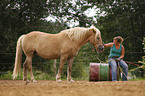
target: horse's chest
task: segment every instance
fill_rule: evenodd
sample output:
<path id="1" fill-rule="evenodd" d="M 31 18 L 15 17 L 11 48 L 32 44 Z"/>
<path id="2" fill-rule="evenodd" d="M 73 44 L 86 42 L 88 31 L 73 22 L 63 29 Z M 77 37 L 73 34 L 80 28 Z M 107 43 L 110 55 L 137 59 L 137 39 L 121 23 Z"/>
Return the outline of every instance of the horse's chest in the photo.
<path id="1" fill-rule="evenodd" d="M 69 54 L 69 56 L 76 56 L 78 53 L 78 51 L 74 50 L 72 50 Z"/>

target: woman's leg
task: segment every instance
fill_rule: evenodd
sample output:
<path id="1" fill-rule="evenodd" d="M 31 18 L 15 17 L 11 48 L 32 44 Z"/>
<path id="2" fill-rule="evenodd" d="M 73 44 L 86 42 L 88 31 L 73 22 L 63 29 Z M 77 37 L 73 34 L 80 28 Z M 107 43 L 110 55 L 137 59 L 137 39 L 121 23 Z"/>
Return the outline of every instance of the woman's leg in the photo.
<path id="1" fill-rule="evenodd" d="M 111 60 L 109 63 L 109 64 L 111 67 L 112 77 L 112 81 L 117 81 L 117 65 L 115 60 L 108 59 L 110 60 L 107 61 Z"/>
<path id="2" fill-rule="evenodd" d="M 128 65 L 123 60 L 120 60 L 119 64 L 120 64 L 120 66 L 123 68 L 123 71 L 124 73 L 123 72 L 122 81 L 127 81 L 127 74 L 128 74 Z M 126 74 L 124 75 L 124 74 Z M 126 75 L 126 76 L 125 75 Z"/>

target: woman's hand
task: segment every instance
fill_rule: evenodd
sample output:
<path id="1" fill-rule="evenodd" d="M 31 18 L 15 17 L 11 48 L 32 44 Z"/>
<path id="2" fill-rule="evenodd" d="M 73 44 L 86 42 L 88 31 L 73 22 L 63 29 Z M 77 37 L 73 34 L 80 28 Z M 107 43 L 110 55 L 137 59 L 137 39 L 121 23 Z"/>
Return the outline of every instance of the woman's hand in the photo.
<path id="1" fill-rule="evenodd" d="M 117 60 L 118 62 L 122 59 L 120 58 L 116 58 L 116 62 Z"/>

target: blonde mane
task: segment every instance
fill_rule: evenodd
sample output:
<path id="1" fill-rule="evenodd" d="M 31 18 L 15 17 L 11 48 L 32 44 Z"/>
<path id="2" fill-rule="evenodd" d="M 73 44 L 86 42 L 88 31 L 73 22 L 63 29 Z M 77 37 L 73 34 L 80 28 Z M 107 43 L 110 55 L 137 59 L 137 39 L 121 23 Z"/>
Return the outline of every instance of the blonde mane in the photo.
<path id="1" fill-rule="evenodd" d="M 79 39 L 84 37 L 87 32 L 91 29 L 93 29 L 96 33 L 96 37 L 100 36 L 100 31 L 94 26 L 89 27 L 91 28 L 77 27 L 73 28 L 61 31 L 62 32 L 66 34 L 73 40 L 79 40 Z"/>

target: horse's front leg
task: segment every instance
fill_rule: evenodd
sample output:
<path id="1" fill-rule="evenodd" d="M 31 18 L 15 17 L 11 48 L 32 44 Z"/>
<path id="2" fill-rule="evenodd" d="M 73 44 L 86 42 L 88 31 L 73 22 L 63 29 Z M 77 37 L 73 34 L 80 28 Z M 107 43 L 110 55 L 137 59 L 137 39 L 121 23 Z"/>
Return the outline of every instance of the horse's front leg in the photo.
<path id="1" fill-rule="evenodd" d="M 57 82 L 61 82 L 62 81 L 61 78 L 61 73 L 63 69 L 64 64 L 67 58 L 66 56 L 61 56 L 60 61 L 60 63 L 57 75 L 56 76 L 56 80 Z"/>
<path id="2" fill-rule="evenodd" d="M 74 82 L 71 76 L 72 66 L 72 62 L 73 64 L 74 57 L 70 57 L 72 58 L 68 58 L 68 62 L 67 75 L 67 81 Z"/>

